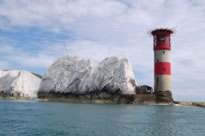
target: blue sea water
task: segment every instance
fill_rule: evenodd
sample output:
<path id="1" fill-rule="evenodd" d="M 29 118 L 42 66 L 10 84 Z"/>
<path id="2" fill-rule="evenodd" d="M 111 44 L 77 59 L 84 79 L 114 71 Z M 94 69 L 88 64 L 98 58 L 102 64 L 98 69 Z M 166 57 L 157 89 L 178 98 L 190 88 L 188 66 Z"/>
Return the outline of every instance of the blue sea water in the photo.
<path id="1" fill-rule="evenodd" d="M 121 105 L 88 104 L 76 104 L 57 102 L 44 102 L 36 100 L 32 101 L 18 100 L 0 100 L 0 136 L 205 136 L 205 108 L 189 107 L 165 106 L 157 106 Z"/>

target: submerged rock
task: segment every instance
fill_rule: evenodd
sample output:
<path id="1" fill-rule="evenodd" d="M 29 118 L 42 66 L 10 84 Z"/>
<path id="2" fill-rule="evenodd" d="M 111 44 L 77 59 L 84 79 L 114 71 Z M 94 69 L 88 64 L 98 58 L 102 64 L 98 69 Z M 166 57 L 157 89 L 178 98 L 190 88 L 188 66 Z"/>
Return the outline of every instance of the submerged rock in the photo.
<path id="1" fill-rule="evenodd" d="M 37 92 L 39 88 L 41 80 L 40 76 L 36 76 L 38 75 L 25 71 L 19 70 L 0 70 L 0 96 L 6 96 L 23 97 L 37 97 Z"/>
<path id="2" fill-rule="evenodd" d="M 135 90 L 136 84 L 134 79 L 135 79 L 132 68 L 130 64 L 126 58 L 121 59 L 117 57 L 108 57 L 98 64 L 94 64 L 89 60 L 79 59 L 78 57 L 74 57 L 66 56 L 67 57 L 60 58 L 49 67 L 48 72 L 43 78 L 41 83 L 40 88 L 39 94 L 49 94 L 49 92 L 52 92 L 64 94 L 68 93 L 81 95 L 86 94 L 92 93 L 105 92 L 109 94 L 135 94 Z"/>

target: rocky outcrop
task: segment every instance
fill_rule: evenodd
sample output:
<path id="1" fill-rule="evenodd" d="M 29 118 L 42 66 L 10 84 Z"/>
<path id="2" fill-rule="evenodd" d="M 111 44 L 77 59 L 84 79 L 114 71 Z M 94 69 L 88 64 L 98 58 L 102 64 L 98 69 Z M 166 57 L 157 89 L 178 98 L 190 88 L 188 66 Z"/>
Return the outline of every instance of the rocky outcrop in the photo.
<path id="1" fill-rule="evenodd" d="M 141 86 L 137 86 L 135 90 L 136 94 L 153 94 L 154 92 L 152 87 L 145 85 L 139 85 Z"/>
<path id="2" fill-rule="evenodd" d="M 29 72 L 20 70 L 0 70 L 0 96 L 7 97 L 13 96 L 16 97 L 37 97 L 37 92 L 39 88 L 41 80 L 42 79 L 38 76 Z"/>
<path id="3" fill-rule="evenodd" d="M 90 103 L 113 104 L 152 104 L 156 103 L 156 98 L 155 94 L 109 94 L 104 92 L 96 93 L 95 92 L 91 93 L 80 94 L 66 93 L 60 93 L 52 91 L 46 94 L 45 92 L 40 92 L 38 93 L 38 97 L 43 100 L 54 101 L 60 101 L 76 103 Z"/>
<path id="4" fill-rule="evenodd" d="M 132 68 L 130 64 L 126 58 L 121 59 L 116 57 L 110 57 L 105 59 L 98 64 L 93 63 L 89 60 L 79 59 L 78 57 L 74 57 L 66 56 L 67 57 L 60 58 L 49 67 L 48 72 L 43 78 L 40 87 L 39 96 L 44 95 L 44 96 L 52 94 L 73 94 L 80 95 L 96 93 L 101 93 L 101 92 L 109 94 L 135 94 L 135 90 L 136 84 L 135 79 Z"/>
<path id="5" fill-rule="evenodd" d="M 181 106 L 189 106 L 200 107 L 205 108 L 205 102 L 195 102 L 183 101 L 179 102 L 181 101 L 174 101 L 174 104 Z"/>
<path id="6" fill-rule="evenodd" d="M 157 91 L 155 92 L 156 96 L 157 99 L 156 100 L 157 103 L 172 103 L 173 102 L 172 93 L 169 91 Z"/>

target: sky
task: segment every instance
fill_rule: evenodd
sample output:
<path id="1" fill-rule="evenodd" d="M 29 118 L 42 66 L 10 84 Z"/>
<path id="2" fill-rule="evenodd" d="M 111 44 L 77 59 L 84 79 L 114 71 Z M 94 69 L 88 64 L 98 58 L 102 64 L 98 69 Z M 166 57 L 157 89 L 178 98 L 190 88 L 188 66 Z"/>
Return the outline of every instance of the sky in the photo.
<path id="1" fill-rule="evenodd" d="M 112 56 L 127 57 L 132 65 L 135 75 L 136 82 L 141 85 L 146 84 L 152 86 L 154 81 L 153 68 L 154 64 L 153 45 L 153 40 L 150 31 L 156 28 L 171 28 L 175 30 L 175 34 L 171 36 L 172 52 L 172 91 L 175 100 L 184 100 L 205 101 L 205 90 L 203 85 L 205 84 L 205 34 L 202 33 L 205 31 L 205 0 L 111 0 L 0 0 L 0 69 L 21 69 L 44 75 L 51 64 L 57 59 L 65 55 L 78 56 L 85 59 L 91 59 L 96 63 L 102 60 L 106 57 Z"/>

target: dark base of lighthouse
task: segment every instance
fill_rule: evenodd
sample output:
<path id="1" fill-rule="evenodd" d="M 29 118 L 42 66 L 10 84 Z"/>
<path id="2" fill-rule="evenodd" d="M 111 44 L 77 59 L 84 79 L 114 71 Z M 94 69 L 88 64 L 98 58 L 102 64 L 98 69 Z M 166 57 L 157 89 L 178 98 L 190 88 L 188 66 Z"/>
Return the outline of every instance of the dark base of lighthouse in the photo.
<path id="1" fill-rule="evenodd" d="M 171 91 L 157 91 L 155 92 L 156 94 L 156 102 L 159 103 L 173 103 L 173 100 Z"/>

